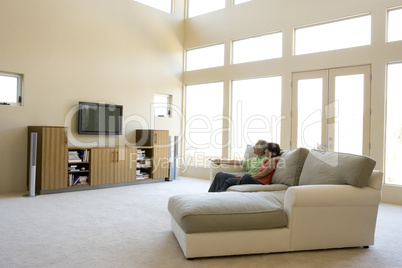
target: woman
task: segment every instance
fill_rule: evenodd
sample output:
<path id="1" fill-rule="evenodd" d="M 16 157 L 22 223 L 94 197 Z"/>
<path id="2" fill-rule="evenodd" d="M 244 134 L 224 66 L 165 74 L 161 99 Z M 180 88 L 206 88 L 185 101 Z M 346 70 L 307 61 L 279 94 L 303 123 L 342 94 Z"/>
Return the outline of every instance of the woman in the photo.
<path id="1" fill-rule="evenodd" d="M 240 178 L 231 178 L 226 180 L 222 186 L 219 191 L 226 191 L 229 187 L 233 185 L 250 184 L 271 184 L 272 178 L 276 168 L 278 162 L 280 157 L 280 146 L 275 143 L 268 143 L 265 149 L 264 148 L 265 155 L 268 159 L 265 160 L 261 166 L 261 167 L 257 173 L 253 175 L 247 174 L 244 175 Z"/>

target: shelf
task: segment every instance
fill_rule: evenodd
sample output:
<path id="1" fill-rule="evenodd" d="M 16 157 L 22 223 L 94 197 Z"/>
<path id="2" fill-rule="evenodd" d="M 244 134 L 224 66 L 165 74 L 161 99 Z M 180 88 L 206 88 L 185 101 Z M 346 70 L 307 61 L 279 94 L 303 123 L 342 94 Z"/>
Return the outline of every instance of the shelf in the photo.
<path id="1" fill-rule="evenodd" d="M 68 187 L 78 187 L 89 186 L 89 184 L 87 183 L 83 184 L 78 184 L 70 186 Z"/>
<path id="2" fill-rule="evenodd" d="M 86 148 L 68 148 L 68 155 L 69 159 L 68 164 L 68 168 L 74 168 L 74 170 L 68 170 L 67 182 L 67 186 L 69 187 L 86 186 L 90 185 L 90 149 Z M 71 159 L 75 159 L 72 162 Z"/>

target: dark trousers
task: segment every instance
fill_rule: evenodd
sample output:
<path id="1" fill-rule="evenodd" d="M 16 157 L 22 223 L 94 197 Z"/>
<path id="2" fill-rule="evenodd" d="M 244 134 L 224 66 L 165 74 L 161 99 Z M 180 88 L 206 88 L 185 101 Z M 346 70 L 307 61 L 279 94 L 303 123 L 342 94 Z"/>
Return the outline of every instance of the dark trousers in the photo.
<path id="1" fill-rule="evenodd" d="M 247 174 L 245 174 L 245 176 L 244 174 L 240 180 L 239 180 L 237 184 L 239 185 L 242 184 L 262 184 L 262 183 L 254 179 L 251 175 Z"/>
<path id="2" fill-rule="evenodd" d="M 230 173 L 222 172 L 218 172 L 215 176 L 214 180 L 211 185 L 208 191 L 209 192 L 222 192 L 227 190 L 230 186 L 238 184 L 236 183 L 241 179 L 237 178 L 236 179 L 236 175 Z"/>

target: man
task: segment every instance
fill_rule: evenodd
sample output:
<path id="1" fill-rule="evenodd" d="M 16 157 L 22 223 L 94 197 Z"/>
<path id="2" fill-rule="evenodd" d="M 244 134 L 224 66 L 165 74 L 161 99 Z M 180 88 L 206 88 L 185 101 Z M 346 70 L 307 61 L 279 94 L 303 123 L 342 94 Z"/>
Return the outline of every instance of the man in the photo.
<path id="1" fill-rule="evenodd" d="M 268 159 L 265 155 L 265 149 L 269 144 L 264 140 L 259 140 L 253 148 L 254 152 L 257 156 L 246 160 L 234 160 L 216 159 L 212 161 L 217 165 L 222 164 L 237 165 L 241 165 L 248 170 L 247 174 L 253 175 L 258 172 L 263 162 Z M 230 173 L 222 172 L 218 172 L 215 177 L 214 180 L 209 189 L 208 192 L 219 192 L 227 190 L 222 187 L 226 181 L 231 179 L 239 177 Z"/>

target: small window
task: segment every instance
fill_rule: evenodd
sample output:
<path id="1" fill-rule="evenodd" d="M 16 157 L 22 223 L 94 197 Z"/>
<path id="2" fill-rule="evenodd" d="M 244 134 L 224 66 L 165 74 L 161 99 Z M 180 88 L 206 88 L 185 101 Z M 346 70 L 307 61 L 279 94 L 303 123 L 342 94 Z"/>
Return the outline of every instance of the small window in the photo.
<path id="1" fill-rule="evenodd" d="M 226 0 L 188 0 L 188 18 L 189 18 L 204 14 L 217 10 L 225 8 L 225 4 Z"/>
<path id="2" fill-rule="evenodd" d="M 155 117 L 170 117 L 171 113 L 170 112 L 171 96 L 169 95 L 155 94 L 154 97 L 154 109 Z"/>
<path id="3" fill-rule="evenodd" d="M 134 0 L 137 2 L 144 4 L 162 11 L 171 14 L 172 12 L 172 0 Z"/>
<path id="4" fill-rule="evenodd" d="M 235 41 L 233 43 L 233 64 L 263 60 L 278 58 L 282 57 L 282 33 L 274 33 L 270 34 L 246 39 Z"/>
<path id="5" fill-rule="evenodd" d="M 247 2 L 248 2 L 253 0 L 234 0 L 234 5 L 236 5 Z"/>
<path id="6" fill-rule="evenodd" d="M 402 8 L 398 8 L 400 9 L 393 9 L 388 11 L 388 24 L 387 41 L 390 42 L 402 40 L 402 27 L 401 29 L 402 21 Z"/>
<path id="7" fill-rule="evenodd" d="M 202 48 L 197 49 L 187 50 L 186 55 L 186 71 L 188 71 L 208 68 L 222 66 L 224 65 L 224 44 L 220 44 L 218 45 L 210 46 Z"/>
<path id="8" fill-rule="evenodd" d="M 366 15 L 364 16 L 356 17 L 322 24 L 295 29 L 295 55 L 299 55 L 348 48 L 362 46 L 371 44 L 371 15 Z"/>
<path id="9" fill-rule="evenodd" d="M 0 72 L 0 104 L 5 105 L 9 105 L 18 106 L 22 105 L 22 75 L 17 74 L 3 73 Z"/>

